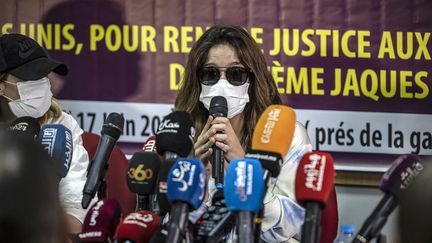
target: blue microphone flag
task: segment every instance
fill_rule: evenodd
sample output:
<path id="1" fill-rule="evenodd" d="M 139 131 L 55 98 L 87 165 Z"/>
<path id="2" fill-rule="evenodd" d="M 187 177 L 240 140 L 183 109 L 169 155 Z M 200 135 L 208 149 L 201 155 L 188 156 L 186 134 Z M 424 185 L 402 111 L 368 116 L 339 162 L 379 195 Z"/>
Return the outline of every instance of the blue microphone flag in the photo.
<path id="1" fill-rule="evenodd" d="M 167 199 L 172 203 L 176 201 L 181 201 L 187 203 L 193 207 L 193 209 L 197 209 L 201 204 L 203 200 L 205 194 L 207 182 L 206 170 L 203 164 L 199 159 L 191 158 L 179 158 L 171 168 L 168 175 L 167 182 L 168 191 L 167 195 Z"/>
<path id="2" fill-rule="evenodd" d="M 246 158 L 244 159 L 237 159 L 231 161 L 226 171 L 224 186 L 225 184 L 224 192 L 227 208 L 231 211 L 251 211 L 255 212 L 259 210 L 263 200 L 265 184 L 263 177 L 263 169 L 258 159 Z"/>
<path id="3" fill-rule="evenodd" d="M 41 129 L 38 137 L 39 141 L 43 148 L 49 155 L 52 158 L 56 161 L 57 165 L 57 170 L 60 177 L 65 177 L 67 174 L 71 163 L 73 152 L 73 142 L 72 135 L 70 130 L 64 126 L 60 124 L 45 124 Z"/>

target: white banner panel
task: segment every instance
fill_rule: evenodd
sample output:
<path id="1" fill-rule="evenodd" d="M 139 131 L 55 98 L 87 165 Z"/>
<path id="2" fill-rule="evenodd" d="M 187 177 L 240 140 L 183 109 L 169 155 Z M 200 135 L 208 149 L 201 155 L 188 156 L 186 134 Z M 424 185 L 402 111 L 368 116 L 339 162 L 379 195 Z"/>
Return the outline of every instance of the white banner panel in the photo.
<path id="1" fill-rule="evenodd" d="M 170 104 L 140 103 L 115 102 L 62 100 L 60 102 L 63 110 L 71 114 L 76 119 L 83 130 L 98 134 L 100 133 L 104 121 L 110 112 L 122 113 L 125 119 L 125 123 L 122 136 L 120 136 L 119 141 L 124 142 L 142 143 L 146 141 L 147 137 L 153 135 L 157 131 L 158 127 L 164 116 L 170 113 L 174 105 Z"/>
<path id="2" fill-rule="evenodd" d="M 314 148 L 318 150 L 333 152 L 349 152 L 391 154 L 416 153 L 422 155 L 432 155 L 432 137 L 431 133 L 432 121 L 432 115 L 392 113 L 362 112 L 333 111 L 323 110 L 296 110 L 298 120 L 305 125 Z M 124 132 L 118 141 L 142 143 L 151 135 L 155 133 L 163 117 L 171 112 L 173 105 L 167 104 L 88 101 L 82 101 L 62 100 L 61 103 L 64 110 L 73 115 L 84 130 L 99 134 L 104 120 L 111 111 L 123 114 L 125 118 Z"/>
<path id="3" fill-rule="evenodd" d="M 297 119 L 306 126 L 314 149 L 326 151 L 391 154 L 416 153 L 423 155 L 428 155 L 432 154 L 432 137 L 431 133 L 432 123 L 432 115 L 394 113 L 362 112 L 330 111 L 320 110 L 296 110 L 297 114 Z"/>

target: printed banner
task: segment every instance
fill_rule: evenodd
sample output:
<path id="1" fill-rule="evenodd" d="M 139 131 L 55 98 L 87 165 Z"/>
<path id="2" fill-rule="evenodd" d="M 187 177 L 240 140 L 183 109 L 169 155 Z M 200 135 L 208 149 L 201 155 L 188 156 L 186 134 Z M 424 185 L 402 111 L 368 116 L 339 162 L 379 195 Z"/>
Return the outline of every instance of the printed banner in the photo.
<path id="1" fill-rule="evenodd" d="M 296 109 L 299 120 L 306 126 L 314 148 L 331 152 L 337 163 L 381 163 L 388 164 L 393 161 L 383 161 L 379 155 L 395 155 L 405 153 L 432 154 L 431 121 L 432 109 L 431 85 L 432 81 L 431 56 L 432 2 L 405 0 L 347 2 L 334 0 L 322 2 L 305 0 L 293 1 L 223 0 L 209 1 L 187 0 L 136 1 L 92 0 L 42 0 L 19 4 L 9 0 L 1 5 L 4 10 L 0 16 L 0 33 L 22 33 L 35 39 L 47 50 L 50 56 L 67 64 L 71 73 L 66 77 L 50 75 L 54 93 L 87 131 L 99 132 L 105 114 L 115 111 L 123 113 L 126 119 L 126 129 L 120 141 L 141 144 L 149 134 L 153 134 L 162 117 L 171 112 L 188 55 L 193 45 L 206 29 L 215 24 L 232 24 L 244 26 L 261 47 L 284 103 Z M 351 158 L 359 154 L 370 156 L 362 161 Z"/>
<path id="2" fill-rule="evenodd" d="M 431 145 L 432 133 L 428 128 L 432 122 L 432 115 L 419 115 L 396 113 L 356 112 L 313 110 L 296 109 L 296 114 L 299 121 L 305 125 L 315 150 L 343 152 L 386 154 L 394 154 L 415 153 L 423 155 L 432 155 Z M 151 135 L 155 134 L 163 117 L 171 112 L 173 105 L 167 104 L 112 102 L 78 101 L 64 100 L 60 102 L 64 110 L 75 117 L 83 129 L 90 132 L 99 133 L 106 118 L 111 111 L 123 114 L 125 118 L 125 123 L 123 133 L 119 140 L 121 142 L 132 142 L 141 144 Z"/>

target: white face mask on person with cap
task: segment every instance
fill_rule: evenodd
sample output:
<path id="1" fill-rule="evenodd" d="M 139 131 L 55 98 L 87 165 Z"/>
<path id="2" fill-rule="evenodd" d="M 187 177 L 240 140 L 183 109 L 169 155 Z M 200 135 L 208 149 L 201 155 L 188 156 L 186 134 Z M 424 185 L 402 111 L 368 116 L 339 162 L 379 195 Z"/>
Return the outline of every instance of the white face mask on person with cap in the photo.
<path id="1" fill-rule="evenodd" d="M 15 83 L 7 81 L 3 81 L 6 83 L 17 86 L 17 90 L 20 98 L 16 100 L 14 100 L 4 94 L 2 96 L 8 100 L 9 100 L 8 104 L 11 110 L 16 117 L 30 116 L 31 117 L 37 118 L 41 117 L 47 112 L 51 105 L 52 94 L 51 89 L 50 80 L 46 77 L 38 80 L 30 81 L 22 81 Z"/>

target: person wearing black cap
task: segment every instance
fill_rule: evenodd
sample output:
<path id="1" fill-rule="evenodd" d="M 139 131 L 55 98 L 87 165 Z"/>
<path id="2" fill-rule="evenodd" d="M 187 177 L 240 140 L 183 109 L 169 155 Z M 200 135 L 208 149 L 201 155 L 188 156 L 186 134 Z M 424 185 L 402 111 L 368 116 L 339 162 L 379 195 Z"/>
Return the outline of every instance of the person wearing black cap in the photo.
<path id="1" fill-rule="evenodd" d="M 89 160 L 87 152 L 83 146 L 81 135 L 83 131 L 79 126 L 72 116 L 62 111 L 59 104 L 52 94 L 50 81 L 47 77 L 49 73 L 54 72 L 61 75 L 67 75 L 68 69 L 66 65 L 51 59 L 47 55 L 44 49 L 34 40 L 26 36 L 19 34 L 5 34 L 0 37 L 0 126 L 6 126 L 19 117 L 27 116 L 37 118 L 41 126 L 45 124 L 60 124 L 65 126 L 72 132 L 73 138 L 73 154 L 72 161 L 67 176 L 60 181 L 59 188 L 60 198 L 63 206 L 69 217 L 68 218 L 71 233 L 80 232 L 82 223 L 85 216 L 86 212 L 81 206 L 82 191 L 86 178 L 86 173 Z"/>

